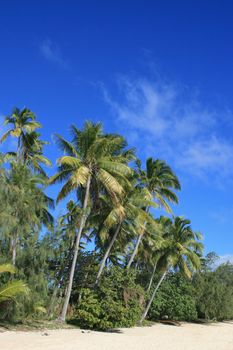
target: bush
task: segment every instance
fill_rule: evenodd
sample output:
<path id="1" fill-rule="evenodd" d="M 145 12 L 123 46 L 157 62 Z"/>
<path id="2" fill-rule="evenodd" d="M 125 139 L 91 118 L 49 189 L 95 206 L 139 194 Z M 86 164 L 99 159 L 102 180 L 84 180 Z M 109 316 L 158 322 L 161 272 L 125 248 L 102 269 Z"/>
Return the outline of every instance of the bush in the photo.
<path id="1" fill-rule="evenodd" d="M 178 320 L 193 321 L 197 319 L 197 314 L 194 295 L 194 289 L 190 281 L 180 275 L 181 274 L 175 273 L 177 274 L 170 274 L 160 287 L 155 297 L 150 310 L 149 315 L 149 319 L 154 320 L 160 319 L 166 316 L 170 319 Z"/>
<path id="2" fill-rule="evenodd" d="M 127 272 L 120 268 L 111 268 L 102 279 L 100 286 L 94 290 L 87 288 L 81 290 L 81 300 L 77 306 L 75 312 L 75 318 L 81 327 L 98 329 L 103 330 L 121 327 L 129 327 L 134 326 L 139 319 L 144 305 L 144 292 L 142 288 L 135 283 L 135 276 L 133 272 Z"/>
<path id="3" fill-rule="evenodd" d="M 211 320 L 216 320 L 221 321 L 225 319 L 233 319 L 233 265 L 229 264 L 219 266 L 215 271 L 209 271 L 196 275 L 193 282 L 195 287 L 196 295 L 196 299 L 197 309 L 199 317 Z"/>

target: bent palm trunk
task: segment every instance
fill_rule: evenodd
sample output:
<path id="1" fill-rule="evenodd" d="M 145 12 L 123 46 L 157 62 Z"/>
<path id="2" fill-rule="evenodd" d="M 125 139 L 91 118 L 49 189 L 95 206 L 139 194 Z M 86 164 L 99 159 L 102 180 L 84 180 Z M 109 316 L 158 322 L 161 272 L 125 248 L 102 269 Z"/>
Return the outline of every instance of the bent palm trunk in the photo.
<path id="1" fill-rule="evenodd" d="M 142 323 L 143 322 L 147 315 L 154 298 L 156 293 L 158 290 L 165 277 L 167 273 L 167 270 L 166 270 L 161 277 L 156 287 L 153 292 L 151 297 L 144 312 L 143 313 L 142 318 L 141 316 L 140 323 Z"/>
<path id="2" fill-rule="evenodd" d="M 71 254 L 73 245 L 72 243 L 71 247 L 66 255 L 65 260 L 69 261 L 68 262 L 68 264 L 63 264 L 60 266 L 57 276 L 58 274 L 57 281 L 58 281 L 56 285 L 55 283 L 55 287 L 53 292 L 48 310 L 48 316 L 51 317 L 54 311 L 54 306 L 59 289 L 61 289 L 63 284 L 65 283 L 65 274 L 64 272 L 67 267 L 68 271 L 70 268 L 71 263 L 70 262 Z"/>
<path id="3" fill-rule="evenodd" d="M 153 271 L 151 276 L 147 291 L 148 293 L 150 291 L 152 284 L 155 274 L 157 266 L 157 260 L 154 265 Z"/>
<path id="4" fill-rule="evenodd" d="M 61 279 L 55 287 L 52 295 L 50 304 L 48 310 L 47 314 L 48 314 L 49 317 L 52 317 L 54 309 L 54 305 L 59 289 L 60 285 L 62 281 Z"/>
<path id="5" fill-rule="evenodd" d="M 129 269 L 131 266 L 134 260 L 138 250 L 139 245 L 142 239 L 142 234 L 140 234 L 137 239 L 137 241 L 133 252 L 127 265 L 127 269 Z"/>
<path id="6" fill-rule="evenodd" d="M 100 278 L 103 272 L 104 267 L 107 259 L 108 258 L 113 245 L 117 238 L 121 228 L 121 223 L 119 223 L 115 232 L 107 249 L 101 262 L 100 266 L 95 283 L 95 285 L 98 285 Z"/>
<path id="7" fill-rule="evenodd" d="M 64 322 L 66 317 L 69 302 L 72 289 L 73 282 L 75 269 L 76 265 L 79 247 L 81 236 L 86 223 L 87 216 L 86 211 L 89 197 L 90 187 L 91 177 L 90 174 L 87 180 L 86 190 L 83 208 L 83 214 L 81 218 L 80 227 L 77 234 L 75 243 L 73 261 L 72 259 L 72 264 L 67 289 L 63 306 L 61 314 L 59 318 L 59 320 Z"/>
<path id="8" fill-rule="evenodd" d="M 138 251 L 138 248 L 141 242 L 143 235 L 145 231 L 145 229 L 146 221 L 144 224 L 144 228 L 139 236 L 138 236 L 136 244 L 133 252 L 128 263 L 126 268 L 129 269 L 131 266 L 133 262 Z M 146 207 L 146 213 L 150 212 L 149 211 L 149 207 Z"/>

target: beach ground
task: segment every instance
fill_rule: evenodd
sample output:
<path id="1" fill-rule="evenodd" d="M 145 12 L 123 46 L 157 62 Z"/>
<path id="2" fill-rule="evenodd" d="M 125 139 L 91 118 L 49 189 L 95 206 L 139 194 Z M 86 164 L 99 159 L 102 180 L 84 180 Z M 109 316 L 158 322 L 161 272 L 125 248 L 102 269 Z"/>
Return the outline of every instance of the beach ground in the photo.
<path id="1" fill-rule="evenodd" d="M 6 331 L 0 333 L 0 349 L 3 350 L 95 350 L 150 350 L 154 349 L 169 350 L 233 350 L 233 322 L 223 322 L 225 323 L 201 324 L 183 324 L 180 327 L 157 324 L 150 327 L 137 327 L 129 329 L 120 329 L 115 332 L 109 332 L 83 331 L 79 329 L 68 329 L 24 332 L 18 331 Z"/>

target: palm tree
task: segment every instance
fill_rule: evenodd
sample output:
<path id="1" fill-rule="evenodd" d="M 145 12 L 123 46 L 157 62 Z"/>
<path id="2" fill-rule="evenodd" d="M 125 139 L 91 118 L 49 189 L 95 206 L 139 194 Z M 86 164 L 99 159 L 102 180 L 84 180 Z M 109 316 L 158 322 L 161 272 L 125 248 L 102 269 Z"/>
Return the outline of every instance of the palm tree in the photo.
<path id="1" fill-rule="evenodd" d="M 0 303 L 10 300 L 15 300 L 15 299 L 18 295 L 23 294 L 27 295 L 29 292 L 29 290 L 27 286 L 24 282 L 20 280 L 16 281 L 11 281 L 1 286 L 0 287 Z M 3 264 L 1 265 L 0 266 L 0 274 L 5 273 L 9 273 L 14 274 L 15 272 L 15 268 L 10 264 Z"/>
<path id="2" fill-rule="evenodd" d="M 117 206 L 113 206 L 107 216 L 103 223 L 102 227 L 100 231 L 100 235 L 106 234 L 111 228 L 115 228 L 100 265 L 95 284 L 98 284 L 108 257 L 112 248 L 114 243 L 117 239 L 122 228 L 125 232 L 129 231 L 129 227 L 136 226 L 140 230 L 145 230 L 145 222 L 151 222 L 156 226 L 154 221 L 147 212 L 143 210 L 144 207 L 149 206 L 156 206 L 152 199 L 151 195 L 147 189 L 134 188 L 127 191 L 122 199 L 121 203 Z"/>
<path id="3" fill-rule="evenodd" d="M 5 125 L 12 125 L 12 128 L 4 133 L 0 140 L 1 143 L 6 140 L 9 136 L 18 137 L 17 154 L 17 161 L 23 161 L 24 157 L 25 147 L 28 143 L 27 136 L 29 133 L 34 132 L 37 128 L 41 128 L 41 124 L 35 120 L 36 118 L 34 113 L 27 108 L 20 110 L 19 108 L 15 108 L 10 116 L 5 117 Z"/>
<path id="4" fill-rule="evenodd" d="M 152 294 L 150 299 L 141 318 L 140 323 L 145 319 L 152 303 L 154 299 L 156 293 L 170 268 L 179 269 L 181 273 L 189 278 L 192 276 L 192 272 L 198 269 L 201 265 L 201 261 L 200 257 L 202 253 L 203 249 L 203 245 L 199 240 L 203 238 L 199 233 L 193 232 L 190 225 L 190 221 L 181 217 L 175 217 L 173 222 L 171 219 L 162 217 L 160 221 L 163 223 L 165 231 L 163 236 L 164 240 L 163 248 L 159 249 L 158 254 L 159 254 L 158 265 L 160 265 L 162 275 Z"/>
<path id="5" fill-rule="evenodd" d="M 109 135 L 103 134 L 101 124 L 94 124 L 90 122 L 86 122 L 83 130 L 80 130 L 73 125 L 71 131 L 73 138 L 71 143 L 60 136 L 56 135 L 57 142 L 59 146 L 63 151 L 65 155 L 58 159 L 58 173 L 51 178 L 50 183 L 55 183 L 61 181 L 66 181 L 59 193 L 57 199 L 58 202 L 74 191 L 81 190 L 81 197 L 82 213 L 79 228 L 76 235 L 73 258 L 67 290 L 62 311 L 60 317 L 60 321 L 65 321 L 69 301 L 71 293 L 78 252 L 81 237 L 90 211 L 91 203 L 97 200 L 100 192 L 104 192 L 111 198 L 114 203 L 118 203 L 124 192 L 123 184 L 127 183 L 127 178 L 132 172 L 127 164 L 133 153 L 125 151 L 126 144 L 123 138 L 117 135 Z"/>
<path id="6" fill-rule="evenodd" d="M 15 159 L 19 162 L 26 164 L 30 167 L 35 171 L 45 176 L 46 178 L 46 174 L 41 165 L 51 166 L 51 162 L 48 158 L 43 155 L 43 146 L 49 143 L 41 140 L 40 139 L 40 134 L 35 131 L 36 129 L 41 127 L 41 124 L 36 121 L 35 116 L 30 110 L 26 108 L 21 111 L 17 107 L 13 111 L 11 116 L 5 118 L 5 124 L 11 124 L 14 126 L 6 132 L 4 134 L 1 138 L 0 141 L 1 142 L 5 141 L 9 136 L 17 137 L 18 139 L 17 151 L 15 152 L 10 151 L 6 153 L 5 157 L 5 161 Z"/>
<path id="7" fill-rule="evenodd" d="M 43 155 L 43 147 L 48 144 L 48 142 L 40 140 L 40 134 L 34 131 L 26 134 L 22 141 L 23 157 L 23 163 L 28 165 L 31 169 L 40 174 L 46 177 L 47 177 L 46 173 L 42 167 L 42 165 L 49 166 L 51 166 L 51 162 L 48 158 Z M 10 152 L 6 153 L 12 157 L 16 157 L 16 153 L 12 152 Z"/>
<path id="8" fill-rule="evenodd" d="M 158 205 L 164 208 L 167 212 L 171 213 L 171 209 L 168 202 L 174 203 L 178 203 L 178 199 L 174 191 L 175 190 L 180 190 L 180 184 L 178 179 L 169 166 L 162 160 L 153 160 L 152 158 L 148 158 L 146 162 L 146 169 L 144 172 L 141 168 L 141 164 L 139 160 L 137 161 L 138 173 L 139 178 L 140 186 L 145 187 L 150 191 L 155 201 Z M 136 255 L 143 236 L 143 230 L 138 236 L 136 242 L 133 252 L 130 258 L 128 263 L 127 268 L 130 268 L 134 260 Z M 148 212 L 150 208 L 148 205 L 144 210 Z"/>

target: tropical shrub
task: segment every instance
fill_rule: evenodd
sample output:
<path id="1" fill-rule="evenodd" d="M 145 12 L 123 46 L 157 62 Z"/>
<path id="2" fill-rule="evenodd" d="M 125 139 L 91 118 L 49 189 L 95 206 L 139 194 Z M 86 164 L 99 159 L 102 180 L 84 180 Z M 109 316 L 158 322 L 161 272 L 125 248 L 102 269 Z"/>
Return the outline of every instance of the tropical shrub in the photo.
<path id="1" fill-rule="evenodd" d="M 144 291 L 139 285 L 135 283 L 135 274 L 131 272 L 127 274 L 126 271 L 121 268 L 114 267 L 108 270 L 106 274 L 104 275 L 100 285 L 93 290 L 88 288 L 81 290 L 82 296 L 80 303 L 76 306 L 75 319 L 82 327 L 99 329 L 103 330 L 120 327 L 130 327 L 136 324 L 141 314 L 144 302 Z"/>
<path id="2" fill-rule="evenodd" d="M 170 274 L 158 290 L 157 294 L 154 299 L 149 313 L 149 319 L 154 320 L 161 319 L 167 317 L 170 319 L 188 321 L 192 321 L 197 319 L 197 313 L 194 293 L 195 293 L 194 287 L 192 285 L 191 281 L 181 275 L 177 273 L 173 273 L 175 274 Z"/>
<path id="3" fill-rule="evenodd" d="M 233 265 L 229 264 L 225 264 L 219 266 L 216 270 L 203 272 L 196 275 L 193 282 L 195 289 L 196 293 L 195 295 L 198 315 L 200 319 L 201 318 L 211 320 L 216 320 L 233 319 Z"/>

